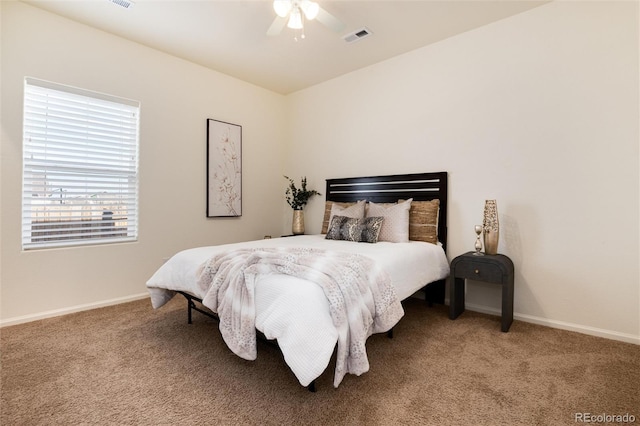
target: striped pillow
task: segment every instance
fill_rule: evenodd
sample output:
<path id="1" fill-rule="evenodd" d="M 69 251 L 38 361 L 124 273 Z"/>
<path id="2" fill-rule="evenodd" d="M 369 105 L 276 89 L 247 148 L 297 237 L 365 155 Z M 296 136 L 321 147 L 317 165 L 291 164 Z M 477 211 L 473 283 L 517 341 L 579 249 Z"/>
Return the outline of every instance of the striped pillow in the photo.
<path id="1" fill-rule="evenodd" d="M 438 231 L 439 211 L 440 199 L 435 199 L 430 201 L 413 201 L 409 213 L 409 239 L 413 241 L 422 241 L 434 244 L 438 243 Z"/>

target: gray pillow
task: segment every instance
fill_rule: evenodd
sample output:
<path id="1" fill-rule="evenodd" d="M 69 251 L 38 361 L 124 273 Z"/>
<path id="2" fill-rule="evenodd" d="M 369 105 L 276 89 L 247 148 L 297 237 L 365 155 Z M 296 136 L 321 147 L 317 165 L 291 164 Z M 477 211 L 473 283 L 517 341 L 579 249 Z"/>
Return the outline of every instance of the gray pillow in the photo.
<path id="1" fill-rule="evenodd" d="M 337 215 L 332 218 L 325 239 L 341 240 L 359 242 L 376 243 L 384 220 L 384 217 L 353 218 Z"/>

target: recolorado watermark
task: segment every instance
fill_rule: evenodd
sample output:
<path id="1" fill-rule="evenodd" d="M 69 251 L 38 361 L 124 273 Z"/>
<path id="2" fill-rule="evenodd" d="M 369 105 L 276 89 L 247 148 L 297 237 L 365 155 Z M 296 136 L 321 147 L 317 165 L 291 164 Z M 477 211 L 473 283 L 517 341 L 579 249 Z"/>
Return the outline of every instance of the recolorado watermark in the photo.
<path id="1" fill-rule="evenodd" d="M 629 413 L 619 414 L 614 414 L 600 413 L 598 414 L 583 412 L 581 413 L 574 413 L 574 421 L 577 423 L 635 423 L 636 419 L 634 415 Z"/>

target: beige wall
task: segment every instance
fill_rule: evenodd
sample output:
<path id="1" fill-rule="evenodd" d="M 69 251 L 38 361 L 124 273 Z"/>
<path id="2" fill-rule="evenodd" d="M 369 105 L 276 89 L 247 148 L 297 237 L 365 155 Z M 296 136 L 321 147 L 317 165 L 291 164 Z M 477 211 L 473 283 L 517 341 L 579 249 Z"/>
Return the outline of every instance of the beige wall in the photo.
<path id="1" fill-rule="evenodd" d="M 284 175 L 308 176 L 310 185 L 324 193 L 325 178 L 446 170 L 450 177 L 449 258 L 474 248 L 473 225 L 480 223 L 484 199 L 497 198 L 501 224 L 500 251 L 512 257 L 516 266 L 516 314 L 519 319 L 640 343 L 638 52 L 638 3 L 556 2 L 284 97 L 19 3 L 2 2 L 2 95 L 0 319 L 4 322 L 144 295 L 144 283 L 164 258 L 185 247 L 251 239 L 287 231 L 291 218 L 283 201 Z M 140 232 L 139 243 L 22 253 L 19 241 L 22 79 L 27 75 L 142 101 Z M 243 124 L 244 184 L 244 214 L 241 219 L 213 220 L 205 218 L 204 145 L 206 117 Z M 467 307 L 488 312 L 499 312 L 499 288 L 479 283 L 469 288 Z M 307 232 L 320 231 L 322 200 L 317 196 L 306 209 Z"/>
<path id="2" fill-rule="evenodd" d="M 516 268 L 515 310 L 517 318 L 640 343 L 639 213 L 638 2 L 555 2 L 288 96 L 291 131 L 288 173 L 308 175 L 309 181 L 321 185 L 325 178 L 430 171 L 449 171 L 449 258 L 473 249 L 475 224 L 481 223 L 484 199 L 497 199 L 501 228 L 500 251 L 512 257 Z M 467 304 L 480 311 L 500 312 L 499 287 L 480 283 L 468 289 Z M 316 199 L 307 210 L 307 222 L 316 232 L 320 230 L 322 203 Z"/>
<path id="3" fill-rule="evenodd" d="M 146 295 L 145 282 L 165 258 L 183 248 L 259 238 L 267 234 L 280 234 L 282 227 L 282 194 L 284 180 L 279 172 L 283 167 L 284 97 L 190 63 L 71 21 L 18 2 L 2 2 L 2 47 L 1 244 L 0 319 L 6 320 L 105 303 Z M 21 252 L 20 227 L 22 106 L 24 76 L 29 76 L 141 101 L 140 160 L 140 237 L 137 243 Z M 229 219 L 205 219 L 206 121 L 208 117 L 243 125 L 243 217 Z"/>

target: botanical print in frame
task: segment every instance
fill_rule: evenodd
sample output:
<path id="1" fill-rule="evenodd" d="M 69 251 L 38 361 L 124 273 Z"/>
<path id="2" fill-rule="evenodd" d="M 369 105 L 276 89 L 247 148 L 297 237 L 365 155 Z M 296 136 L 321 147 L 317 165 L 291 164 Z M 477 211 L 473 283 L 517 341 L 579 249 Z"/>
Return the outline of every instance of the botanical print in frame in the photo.
<path id="1" fill-rule="evenodd" d="M 208 118 L 207 123 L 207 217 L 232 217 L 241 216 L 242 212 L 241 186 L 242 168 L 241 150 L 242 140 L 242 127 L 237 125 Z"/>

